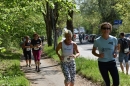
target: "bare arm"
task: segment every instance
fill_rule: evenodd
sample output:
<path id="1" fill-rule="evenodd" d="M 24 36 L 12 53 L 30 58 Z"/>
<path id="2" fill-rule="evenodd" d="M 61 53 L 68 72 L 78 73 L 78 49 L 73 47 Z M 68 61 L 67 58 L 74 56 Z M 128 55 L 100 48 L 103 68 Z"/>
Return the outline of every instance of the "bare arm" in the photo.
<path id="1" fill-rule="evenodd" d="M 96 53 L 96 48 L 94 46 L 92 49 L 92 54 L 98 57 L 99 57 L 99 54 Z"/>
<path id="2" fill-rule="evenodd" d="M 117 48 L 118 50 L 118 52 L 120 52 L 121 47 L 119 43 Z"/>
<path id="3" fill-rule="evenodd" d="M 61 62 L 63 59 L 60 53 L 59 52 L 60 49 L 62 49 L 62 42 L 61 42 L 57 45 L 56 49 L 56 53 L 58 56 Z"/>
<path id="4" fill-rule="evenodd" d="M 114 56 L 115 59 L 117 56 L 117 50 L 119 49 L 119 45 L 115 46 L 113 57 Z"/>
<path id="5" fill-rule="evenodd" d="M 96 50 L 97 48 L 93 46 L 92 50 L 92 54 L 100 58 L 103 58 L 104 56 L 104 54 L 102 53 L 98 54 L 97 52 L 96 54 Z"/>
<path id="6" fill-rule="evenodd" d="M 76 59 L 80 54 L 76 43 L 74 43 L 73 46 L 74 46 L 74 50 L 76 53 L 74 56 Z"/>

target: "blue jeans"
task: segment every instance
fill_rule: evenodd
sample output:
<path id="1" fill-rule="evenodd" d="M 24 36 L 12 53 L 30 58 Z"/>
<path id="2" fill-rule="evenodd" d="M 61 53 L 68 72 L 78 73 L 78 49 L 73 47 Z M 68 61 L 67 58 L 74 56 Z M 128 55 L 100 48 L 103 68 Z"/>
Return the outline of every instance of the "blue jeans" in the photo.
<path id="1" fill-rule="evenodd" d="M 102 62 L 98 61 L 99 70 L 101 74 L 103 79 L 105 82 L 106 86 L 110 86 L 110 83 L 109 72 L 111 76 L 113 81 L 113 85 L 115 86 L 119 86 L 119 76 L 116 64 L 116 63 L 113 59 L 113 61 L 106 62 Z"/>
<path id="2" fill-rule="evenodd" d="M 127 61 L 128 63 L 129 55 L 127 56 L 128 55 L 120 52 L 119 55 L 119 62 L 123 62 L 124 59 L 126 63 Z"/>

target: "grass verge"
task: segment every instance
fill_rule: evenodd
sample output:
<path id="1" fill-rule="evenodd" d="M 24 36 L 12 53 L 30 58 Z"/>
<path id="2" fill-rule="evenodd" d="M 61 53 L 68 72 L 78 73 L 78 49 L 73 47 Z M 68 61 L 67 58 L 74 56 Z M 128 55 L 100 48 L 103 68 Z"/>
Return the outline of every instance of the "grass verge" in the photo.
<path id="1" fill-rule="evenodd" d="M 103 84 L 103 81 L 98 69 L 97 61 L 83 58 L 84 57 L 78 57 L 80 58 L 76 58 L 76 69 L 77 73 L 86 78 L 90 80 L 95 83 L 98 83 Z M 53 46 L 49 47 L 46 45 L 44 47 L 44 52 L 50 57 L 59 62 L 59 59 L 57 55 L 56 54 L 55 49 L 54 51 Z M 124 73 L 119 72 L 120 80 L 120 86 L 130 86 L 130 76 L 128 75 L 122 74 Z M 112 80 L 111 81 L 112 83 Z"/>
<path id="2" fill-rule="evenodd" d="M 0 53 L 0 86 L 29 86 L 29 82 L 25 77 L 24 73 L 20 70 L 20 60 L 21 54 L 17 53 L 13 53 L 8 51 L 9 52 Z"/>

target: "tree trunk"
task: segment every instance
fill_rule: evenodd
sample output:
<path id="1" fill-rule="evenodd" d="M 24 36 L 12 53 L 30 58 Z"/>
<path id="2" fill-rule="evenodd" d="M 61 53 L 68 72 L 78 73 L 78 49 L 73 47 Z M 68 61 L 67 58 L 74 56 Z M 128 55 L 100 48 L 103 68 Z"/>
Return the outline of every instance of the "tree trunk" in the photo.
<path id="1" fill-rule="evenodd" d="M 46 16 L 43 12 L 44 19 L 46 24 L 46 28 L 47 40 L 48 46 L 52 46 L 52 25 L 51 18 L 51 14 L 50 10 L 51 12 L 49 4 L 47 1 L 46 4 L 47 11 Z"/>
<path id="2" fill-rule="evenodd" d="M 67 25 L 67 29 L 71 30 L 72 34 L 73 32 L 73 10 L 69 11 L 68 10 L 68 14 Z"/>
<path id="3" fill-rule="evenodd" d="M 68 15 L 67 24 L 67 28 L 69 31 L 70 29 L 73 34 L 73 11 L 73 10 L 69 11 L 68 10 Z M 74 38 L 72 34 L 72 40 L 74 40 Z"/>
<path id="4" fill-rule="evenodd" d="M 57 39 L 56 26 L 57 21 L 59 16 L 58 11 L 58 3 L 55 3 L 55 8 L 53 9 L 50 7 L 48 2 L 46 2 L 46 14 L 44 13 L 42 13 L 45 21 L 46 27 L 47 40 L 48 46 L 52 46 L 52 42 L 54 41 L 54 50 L 56 48 L 57 44 Z M 52 30 L 53 32 L 53 36 L 52 35 Z M 52 40 L 52 36 L 53 38 Z"/>
<path id="5" fill-rule="evenodd" d="M 58 3 L 53 3 L 55 4 L 55 8 L 53 9 L 52 10 L 52 25 L 54 36 L 54 51 L 56 49 L 57 45 L 57 33 L 58 35 L 57 31 L 57 27 L 56 26 L 59 15 L 58 10 Z"/>

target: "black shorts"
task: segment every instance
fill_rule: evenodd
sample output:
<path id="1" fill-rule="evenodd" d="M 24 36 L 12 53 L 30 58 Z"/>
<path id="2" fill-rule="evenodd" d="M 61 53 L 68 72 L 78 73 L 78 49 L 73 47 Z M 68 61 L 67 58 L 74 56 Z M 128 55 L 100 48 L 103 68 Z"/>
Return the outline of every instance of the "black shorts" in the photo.
<path id="1" fill-rule="evenodd" d="M 24 56 L 26 61 L 27 60 L 31 59 L 31 51 L 24 51 Z"/>

